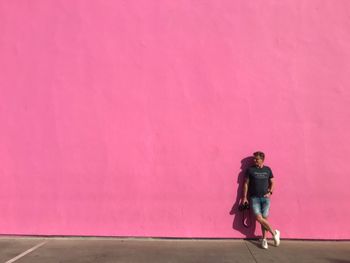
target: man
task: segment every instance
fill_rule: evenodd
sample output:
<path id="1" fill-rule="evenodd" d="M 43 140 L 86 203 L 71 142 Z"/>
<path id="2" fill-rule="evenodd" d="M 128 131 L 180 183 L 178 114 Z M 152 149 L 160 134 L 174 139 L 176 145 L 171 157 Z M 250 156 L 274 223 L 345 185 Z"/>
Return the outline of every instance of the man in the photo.
<path id="1" fill-rule="evenodd" d="M 270 196 L 272 195 L 274 187 L 273 173 L 269 167 L 264 165 L 265 154 L 259 151 L 254 153 L 254 161 L 255 165 L 251 167 L 246 170 L 244 187 L 243 188 L 243 192 L 242 203 L 249 203 L 247 196 L 249 189 L 250 202 L 250 206 L 253 211 L 257 221 L 261 224 L 262 234 L 262 247 L 267 250 L 268 246 L 266 237 L 267 231 L 271 233 L 274 239 L 275 246 L 279 246 L 280 242 L 280 231 L 276 230 L 273 230 L 267 219 L 269 213 L 270 203 Z"/>

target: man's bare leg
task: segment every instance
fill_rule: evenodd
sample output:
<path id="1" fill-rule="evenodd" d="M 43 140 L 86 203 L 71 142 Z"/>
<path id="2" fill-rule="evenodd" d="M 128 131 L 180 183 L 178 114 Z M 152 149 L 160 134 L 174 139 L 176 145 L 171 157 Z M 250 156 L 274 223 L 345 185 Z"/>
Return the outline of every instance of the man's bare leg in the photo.
<path id="1" fill-rule="evenodd" d="M 258 215 L 257 214 L 256 219 L 261 225 L 263 234 L 263 238 L 266 238 L 266 231 L 270 232 L 272 235 L 273 237 L 275 233 L 274 231 L 271 227 L 268 221 L 261 216 L 263 215 Z"/>
<path id="2" fill-rule="evenodd" d="M 263 225 L 259 225 L 261 226 L 261 231 L 263 235 L 263 239 L 266 239 L 266 232 L 267 232 L 265 227 Z"/>

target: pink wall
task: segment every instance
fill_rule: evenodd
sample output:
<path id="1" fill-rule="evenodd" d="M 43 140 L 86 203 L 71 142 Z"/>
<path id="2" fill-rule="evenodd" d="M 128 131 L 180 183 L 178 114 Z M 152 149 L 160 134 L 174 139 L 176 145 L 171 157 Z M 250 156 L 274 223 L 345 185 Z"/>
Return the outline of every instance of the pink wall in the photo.
<path id="1" fill-rule="evenodd" d="M 276 190 L 272 198 L 271 222 L 288 238 L 350 239 L 349 202 L 350 110 L 350 1 L 272 0 L 243 1 L 217 0 L 138 1 L 0 0 L 0 234 L 143 236 L 182 237 L 238 237 L 253 236 L 252 230 L 244 231 L 235 210 L 229 215 L 240 189 L 237 180 L 241 173 L 241 161 L 257 149 L 267 153 L 266 163 L 273 168 L 276 180 Z"/>

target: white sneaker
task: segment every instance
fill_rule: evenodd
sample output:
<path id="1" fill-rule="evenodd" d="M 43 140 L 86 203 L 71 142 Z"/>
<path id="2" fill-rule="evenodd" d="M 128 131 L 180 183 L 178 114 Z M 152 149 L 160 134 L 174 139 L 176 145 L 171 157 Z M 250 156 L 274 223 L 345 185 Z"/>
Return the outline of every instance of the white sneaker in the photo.
<path id="1" fill-rule="evenodd" d="M 268 249 L 268 246 L 267 239 L 262 239 L 262 243 L 261 244 L 262 248 L 267 249 Z"/>
<path id="2" fill-rule="evenodd" d="M 275 234 L 273 238 L 274 238 L 274 243 L 276 247 L 280 245 L 280 231 L 279 230 L 275 230 Z"/>

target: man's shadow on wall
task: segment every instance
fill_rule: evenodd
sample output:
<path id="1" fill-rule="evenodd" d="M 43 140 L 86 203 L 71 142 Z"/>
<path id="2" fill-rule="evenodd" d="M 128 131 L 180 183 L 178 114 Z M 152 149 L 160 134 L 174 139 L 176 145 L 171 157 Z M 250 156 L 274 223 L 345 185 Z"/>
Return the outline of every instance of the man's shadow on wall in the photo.
<path id="1" fill-rule="evenodd" d="M 243 212 L 239 211 L 239 207 L 240 203 L 243 193 L 243 189 L 245 173 L 246 169 L 254 164 L 253 157 L 247 157 L 241 160 L 241 170 L 238 175 L 237 180 L 237 188 L 236 199 L 231 209 L 230 214 L 234 216 L 233 221 L 232 228 L 240 232 L 245 235 L 247 239 L 256 239 L 255 231 L 256 225 L 254 217 L 250 210 L 244 212 L 246 220 L 244 221 L 248 224 L 248 228 L 243 225 Z"/>

